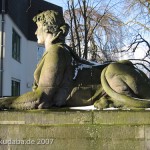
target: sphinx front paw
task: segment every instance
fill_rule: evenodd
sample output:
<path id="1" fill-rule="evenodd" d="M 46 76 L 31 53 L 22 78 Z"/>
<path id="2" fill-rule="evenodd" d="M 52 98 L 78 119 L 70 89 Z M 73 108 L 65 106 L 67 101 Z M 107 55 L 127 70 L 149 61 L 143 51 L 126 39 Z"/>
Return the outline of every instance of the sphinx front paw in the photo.
<path id="1" fill-rule="evenodd" d="M 111 99 L 107 96 L 104 96 L 102 97 L 97 101 L 94 103 L 94 107 L 100 110 L 103 110 L 101 109 L 112 107 L 112 103 L 113 104 L 109 99 Z"/>

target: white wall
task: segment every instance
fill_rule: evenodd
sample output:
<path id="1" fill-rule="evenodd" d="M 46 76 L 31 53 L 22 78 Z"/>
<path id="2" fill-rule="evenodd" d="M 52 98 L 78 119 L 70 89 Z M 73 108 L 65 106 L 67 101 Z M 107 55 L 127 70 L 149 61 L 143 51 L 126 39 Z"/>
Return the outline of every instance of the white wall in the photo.
<path id="1" fill-rule="evenodd" d="M 20 88 L 21 86 L 20 93 L 22 94 L 26 92 L 31 90 L 31 88 L 33 81 L 33 73 L 36 67 L 37 61 L 37 46 L 36 42 L 28 41 L 22 33 L 8 15 L 5 15 L 5 27 L 4 29 L 5 33 L 4 42 L 5 40 L 4 47 L 4 68 L 3 87 L 3 95 L 6 96 L 11 96 L 11 79 L 14 78 L 20 80 Z M 21 38 L 21 61 L 20 63 L 14 59 L 12 57 L 12 29 L 13 29 L 18 33 Z"/>

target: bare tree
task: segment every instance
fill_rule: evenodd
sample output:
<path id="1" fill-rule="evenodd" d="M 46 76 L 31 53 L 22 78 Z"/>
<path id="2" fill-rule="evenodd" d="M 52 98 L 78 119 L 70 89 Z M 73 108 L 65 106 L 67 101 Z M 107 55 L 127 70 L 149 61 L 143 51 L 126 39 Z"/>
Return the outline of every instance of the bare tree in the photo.
<path id="1" fill-rule="evenodd" d="M 121 22 L 114 14 L 110 12 L 109 7 L 110 9 L 109 1 L 107 5 L 102 5 L 102 1 L 86 0 L 77 0 L 77 3 L 74 2 L 74 0 L 67 0 L 68 10 L 65 11 L 64 15 L 67 22 L 69 23 L 70 27 L 70 33 L 68 37 L 68 43 L 77 54 L 81 57 L 85 59 L 89 59 L 96 60 L 96 59 L 103 60 L 108 60 L 113 59 L 109 56 L 112 56 L 112 51 L 119 49 L 121 45 L 122 32 L 121 31 Z"/>
<path id="2" fill-rule="evenodd" d="M 126 33 L 127 37 L 126 44 L 127 46 L 123 48 L 124 50 L 121 49 L 120 53 L 123 53 L 120 55 L 126 55 L 126 53 L 129 57 L 131 53 L 131 55 L 130 59 L 143 70 L 146 70 L 147 74 L 150 74 L 149 71 L 150 63 L 150 41 L 149 37 L 150 31 L 150 1 L 148 0 L 124 0 L 123 7 L 124 12 L 121 13 L 125 16 L 123 17 L 122 15 L 123 28 L 128 28 L 127 32 Z"/>
<path id="3" fill-rule="evenodd" d="M 129 19 L 124 23 L 127 25 L 133 26 L 134 24 L 134 28 L 136 25 L 136 29 L 137 29 L 142 32 L 147 31 L 145 32 L 150 32 L 150 1 L 148 0 L 124 0 L 124 6 L 126 13 L 127 17 L 128 15 L 130 19 Z"/>
<path id="4" fill-rule="evenodd" d="M 131 61 L 132 61 L 135 66 L 143 71 L 150 77 L 150 68 L 149 70 L 150 66 L 150 44 L 146 39 L 141 36 L 143 35 L 137 34 L 131 43 L 128 47 L 125 47 L 125 49 L 121 50 L 120 53 L 122 56 L 121 60 L 123 58 L 127 58 Z"/>

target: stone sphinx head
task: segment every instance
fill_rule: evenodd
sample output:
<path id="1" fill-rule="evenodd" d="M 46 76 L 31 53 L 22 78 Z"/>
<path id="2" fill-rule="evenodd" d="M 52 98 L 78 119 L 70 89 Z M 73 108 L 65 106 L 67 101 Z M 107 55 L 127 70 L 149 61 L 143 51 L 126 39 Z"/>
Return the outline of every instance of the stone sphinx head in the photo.
<path id="1" fill-rule="evenodd" d="M 53 43 L 60 42 L 64 42 L 66 36 L 67 36 L 69 29 L 69 25 L 66 23 L 65 22 L 63 15 L 53 10 L 49 10 L 45 11 L 37 15 L 33 18 L 33 21 L 37 23 L 37 25 L 40 24 L 42 26 L 43 32 L 50 34 L 52 34 L 53 38 Z"/>

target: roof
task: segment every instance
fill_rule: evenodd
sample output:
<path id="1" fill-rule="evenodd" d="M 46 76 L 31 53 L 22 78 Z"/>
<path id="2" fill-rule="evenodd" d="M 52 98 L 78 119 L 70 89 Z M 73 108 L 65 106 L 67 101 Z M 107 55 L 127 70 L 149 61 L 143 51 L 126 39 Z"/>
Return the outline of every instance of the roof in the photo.
<path id="1" fill-rule="evenodd" d="M 35 33 L 36 28 L 36 24 L 32 21 L 32 18 L 37 14 L 43 11 L 48 10 L 55 10 L 61 13 L 62 14 L 63 12 L 62 7 L 49 3 L 43 0 L 5 0 L 5 13 L 6 13 L 11 17 L 14 22 L 22 32 L 28 40 L 34 41 L 38 40 L 37 39 L 34 33 Z M 0 0 L 0 14 L 2 11 L 2 0 Z"/>

